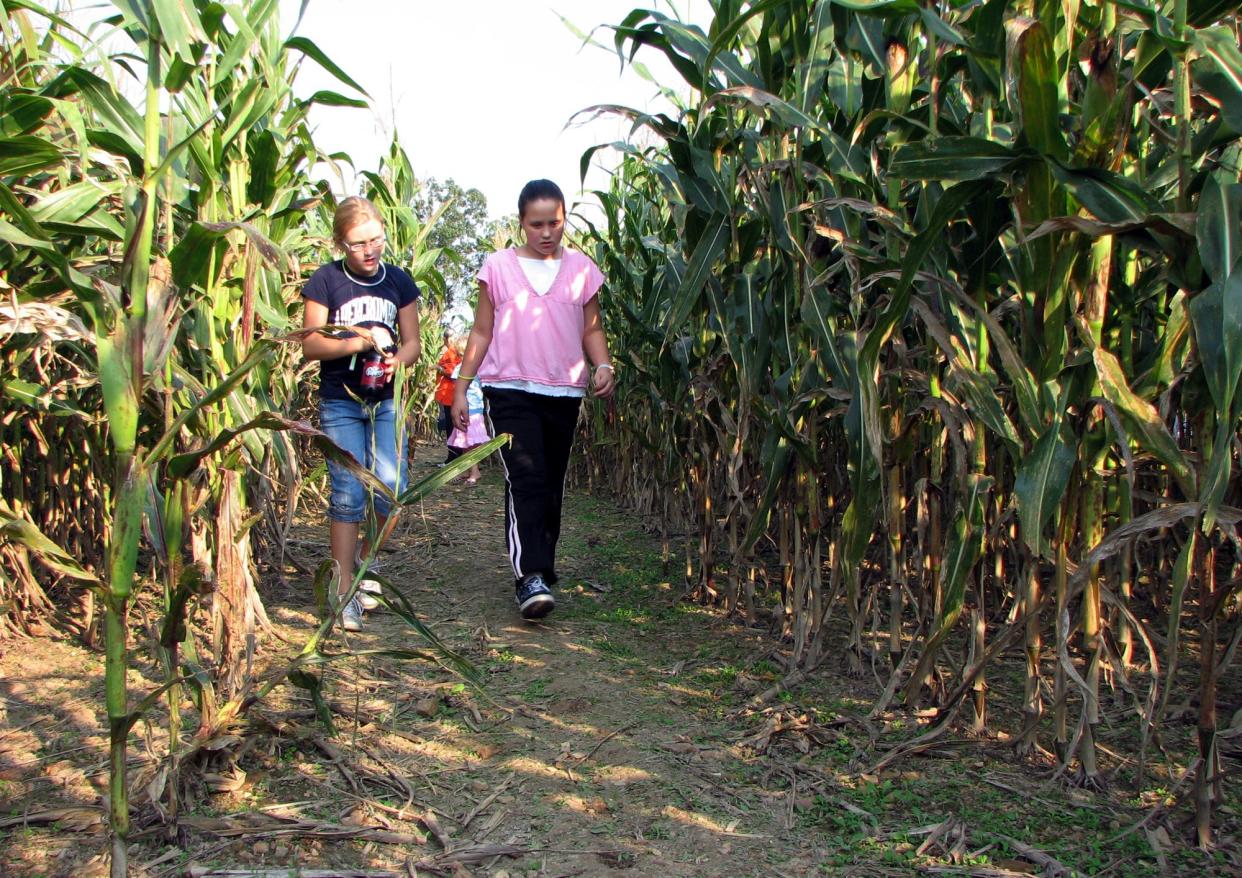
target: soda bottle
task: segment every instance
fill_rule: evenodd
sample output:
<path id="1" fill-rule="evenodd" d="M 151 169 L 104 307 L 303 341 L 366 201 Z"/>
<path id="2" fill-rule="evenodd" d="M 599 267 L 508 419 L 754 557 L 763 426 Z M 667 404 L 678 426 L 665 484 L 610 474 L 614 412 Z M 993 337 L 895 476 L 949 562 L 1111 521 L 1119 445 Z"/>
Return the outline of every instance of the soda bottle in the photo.
<path id="1" fill-rule="evenodd" d="M 360 386 L 361 390 L 366 394 L 377 395 L 382 390 L 384 383 L 384 372 L 383 357 L 380 352 L 373 349 L 362 359 Z"/>
<path id="2" fill-rule="evenodd" d="M 384 358 L 397 352 L 397 346 L 388 330 L 382 326 L 376 326 L 371 331 L 372 337 L 377 347 L 370 350 L 362 360 L 361 368 L 360 389 L 364 394 L 379 395 L 385 383 Z"/>

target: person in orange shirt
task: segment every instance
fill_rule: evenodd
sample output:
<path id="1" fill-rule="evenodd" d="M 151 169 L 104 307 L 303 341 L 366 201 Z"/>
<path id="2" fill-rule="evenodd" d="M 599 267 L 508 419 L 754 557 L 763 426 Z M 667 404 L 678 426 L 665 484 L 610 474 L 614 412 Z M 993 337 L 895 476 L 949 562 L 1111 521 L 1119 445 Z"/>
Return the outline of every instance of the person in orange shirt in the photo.
<path id="1" fill-rule="evenodd" d="M 437 362 L 438 383 L 435 396 L 440 408 L 437 424 L 438 429 L 447 440 L 452 428 L 451 410 L 454 398 L 455 382 L 454 371 L 462 360 L 461 345 L 456 342 L 451 331 L 446 329 L 443 334 L 444 350 Z M 446 464 L 462 453 L 460 449 L 446 445 L 447 451 Z"/>

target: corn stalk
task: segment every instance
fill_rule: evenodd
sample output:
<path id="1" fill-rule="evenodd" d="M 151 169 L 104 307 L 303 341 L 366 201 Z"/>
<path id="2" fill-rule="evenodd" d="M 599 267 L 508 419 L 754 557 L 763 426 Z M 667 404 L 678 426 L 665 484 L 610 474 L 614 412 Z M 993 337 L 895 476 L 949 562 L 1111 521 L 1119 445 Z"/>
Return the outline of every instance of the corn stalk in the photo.
<path id="1" fill-rule="evenodd" d="M 591 232 L 595 253 L 610 275 L 609 326 L 618 336 L 620 370 L 616 419 L 594 418 L 592 461 L 612 460 L 612 487 L 665 528 L 699 533 L 700 557 L 688 559 L 706 570 L 723 538 L 731 546 L 726 604 L 755 582 L 755 601 L 780 615 L 780 629 L 792 637 L 791 660 L 805 671 L 843 654 L 849 671 L 882 648 L 892 660 L 882 703 L 900 690 L 908 704 L 930 701 L 939 708 L 942 730 L 971 691 L 975 726 L 983 728 L 989 667 L 1011 642 L 1024 643 L 1024 718 L 1015 738 L 1022 753 L 1036 753 L 1040 735 L 1051 733 L 1064 768 L 1083 783 L 1099 784 L 1099 701 L 1103 687 L 1129 671 L 1108 653 L 1118 632 L 1150 644 L 1129 584 L 1114 587 L 1121 534 L 1147 533 L 1176 503 L 1198 504 L 1205 535 L 1217 528 L 1216 511 L 1238 504 L 1238 484 L 1228 450 L 1239 438 L 1239 138 L 1242 137 L 1242 56 L 1238 53 L 1236 12 L 1214 4 L 1173 4 L 1181 17 L 1170 22 L 1142 3 L 992 3 L 970 8 L 899 1 L 713 3 L 716 17 L 706 31 L 650 10 L 636 10 L 612 30 L 622 58 L 641 50 L 663 53 L 687 84 L 692 98 L 675 114 L 657 116 L 606 106 L 587 112 L 620 114 L 648 132 L 627 146 L 611 188 L 598 194 L 606 216 Z M 1209 704 L 1220 662 L 1212 625 L 1226 600 L 1213 590 L 1210 569 L 1236 565 L 1233 547 L 1184 569 L 1209 664 L 1200 667 L 1201 704 Z M 727 460 L 723 478 L 696 477 L 694 503 L 651 504 L 651 496 L 677 497 L 678 474 L 647 465 L 647 460 Z M 837 590 L 822 591 L 818 552 L 798 560 L 813 533 L 831 535 L 827 580 L 840 585 L 846 634 L 826 629 Z M 1152 659 L 1144 698 L 1128 676 L 1146 741 L 1159 723 L 1156 694 L 1167 681 Z M 1149 576 L 1145 584 L 1173 633 L 1184 627 L 1165 585 Z M 1214 714 L 1200 710 L 1201 780 L 1210 787 Z M 921 566 L 903 563 L 903 544 L 915 533 L 928 558 Z M 1157 545 L 1157 555 L 1175 556 L 1183 517 Z M 1190 114 L 1191 87 L 1212 98 L 1202 113 Z M 945 667 L 946 648 L 968 655 L 960 671 Z M 1164 667 L 1176 661 L 1178 638 L 1169 637 Z M 1053 677 L 1052 705 L 1041 697 L 1041 681 Z"/>

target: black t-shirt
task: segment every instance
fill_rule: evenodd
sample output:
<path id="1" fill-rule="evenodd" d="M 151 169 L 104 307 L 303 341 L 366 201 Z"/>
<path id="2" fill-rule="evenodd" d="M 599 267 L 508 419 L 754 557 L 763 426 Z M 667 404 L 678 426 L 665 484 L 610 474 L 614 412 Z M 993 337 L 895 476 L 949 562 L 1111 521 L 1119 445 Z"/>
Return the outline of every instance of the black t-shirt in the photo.
<path id="1" fill-rule="evenodd" d="M 376 276 L 362 277 L 346 272 L 342 260 L 320 266 L 302 289 L 302 297 L 328 307 L 328 324 L 346 326 L 385 326 L 400 345 L 398 311 L 417 300 L 420 293 L 412 278 L 401 268 L 382 262 Z M 390 399 L 394 395 L 392 382 L 387 383 L 376 393 L 362 393 L 360 386 L 364 354 L 321 361 L 320 380 L 320 394 L 322 398 L 351 399 L 350 392 L 369 399 Z"/>

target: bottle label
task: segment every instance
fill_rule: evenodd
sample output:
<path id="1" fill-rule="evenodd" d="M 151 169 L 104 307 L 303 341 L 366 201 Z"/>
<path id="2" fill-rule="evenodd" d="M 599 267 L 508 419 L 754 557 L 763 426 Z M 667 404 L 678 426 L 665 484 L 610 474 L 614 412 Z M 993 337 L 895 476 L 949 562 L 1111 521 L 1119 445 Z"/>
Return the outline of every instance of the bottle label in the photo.
<path id="1" fill-rule="evenodd" d="M 382 387 L 384 380 L 384 370 L 383 363 L 377 355 L 366 359 L 362 365 L 361 386 L 366 389 L 377 390 Z"/>

